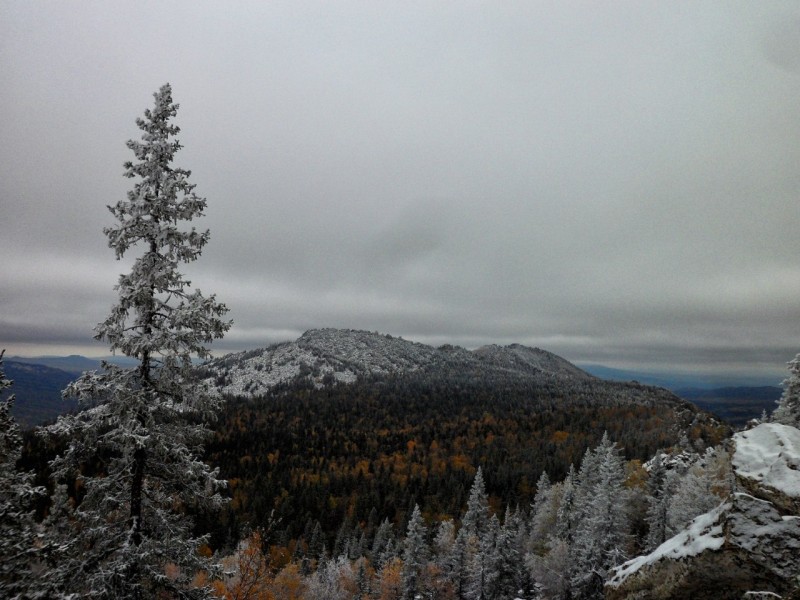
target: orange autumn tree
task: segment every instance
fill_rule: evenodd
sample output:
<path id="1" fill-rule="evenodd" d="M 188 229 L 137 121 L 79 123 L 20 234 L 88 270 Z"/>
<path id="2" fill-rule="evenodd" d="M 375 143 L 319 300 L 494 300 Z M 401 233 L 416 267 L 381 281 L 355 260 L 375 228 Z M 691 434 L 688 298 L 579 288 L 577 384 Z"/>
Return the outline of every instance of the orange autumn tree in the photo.
<path id="1" fill-rule="evenodd" d="M 274 597 L 270 591 L 270 586 L 273 581 L 267 559 L 262 551 L 263 535 L 261 531 L 256 530 L 240 543 L 235 553 L 222 560 L 224 574 L 222 578 L 214 581 L 213 586 L 215 592 L 218 596 L 227 600 L 273 600 Z"/>

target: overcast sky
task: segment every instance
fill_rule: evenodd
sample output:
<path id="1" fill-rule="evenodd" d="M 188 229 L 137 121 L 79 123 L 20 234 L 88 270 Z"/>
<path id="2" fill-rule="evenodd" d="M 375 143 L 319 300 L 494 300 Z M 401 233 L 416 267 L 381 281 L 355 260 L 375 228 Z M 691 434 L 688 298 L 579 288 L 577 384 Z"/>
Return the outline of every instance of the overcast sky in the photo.
<path id="1" fill-rule="evenodd" d="M 114 285 L 125 264 L 116 261 L 101 229 L 114 221 L 105 205 L 116 203 L 133 184 L 121 174 L 131 155 L 124 142 L 141 134 L 134 124 L 163 82 L 172 83 L 183 147 L 175 164 L 190 169 L 199 194 L 209 199 L 205 225 L 213 235 L 200 260 L 188 270 L 194 285 L 228 303 L 234 326 L 215 351 L 250 349 L 297 337 L 308 328 L 341 327 L 374 330 L 432 344 L 522 343 L 551 350 L 571 360 L 631 368 L 785 373 L 785 363 L 800 350 L 800 3 L 747 1 L 483 2 L 47 2 L 4 0 L 0 5 L 0 344 L 11 354 L 107 354 L 107 346 L 92 341 L 92 331 L 115 301 Z"/>

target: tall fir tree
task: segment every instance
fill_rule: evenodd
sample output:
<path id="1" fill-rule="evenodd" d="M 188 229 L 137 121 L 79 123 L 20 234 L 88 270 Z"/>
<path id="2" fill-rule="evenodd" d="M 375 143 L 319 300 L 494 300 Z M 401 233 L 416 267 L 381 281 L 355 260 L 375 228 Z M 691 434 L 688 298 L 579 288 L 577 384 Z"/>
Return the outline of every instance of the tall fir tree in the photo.
<path id="1" fill-rule="evenodd" d="M 482 468 L 478 467 L 468 499 L 467 505 L 467 509 L 462 520 L 462 527 L 470 535 L 481 536 L 487 531 L 490 515 L 487 492 L 486 494 L 485 483 L 483 476 Z"/>
<path id="2" fill-rule="evenodd" d="M 394 546 L 395 536 L 392 524 L 386 517 L 379 526 L 376 532 L 369 557 L 374 567 L 378 570 L 395 555 Z"/>
<path id="3" fill-rule="evenodd" d="M 429 549 L 427 541 L 427 530 L 418 505 L 415 504 L 411 518 L 408 524 L 406 536 L 404 542 L 402 579 L 403 583 L 403 595 L 406 600 L 413 600 L 421 590 L 421 578 L 429 557 Z"/>
<path id="4" fill-rule="evenodd" d="M 551 484 L 547 472 L 543 471 L 538 481 L 532 509 L 530 541 L 530 550 L 538 554 L 543 554 L 546 550 L 549 536 L 553 533 L 556 523 L 560 496 L 563 486 Z"/>
<path id="5" fill-rule="evenodd" d="M 469 553 L 468 568 L 464 597 L 467 600 L 489 600 L 495 598 L 494 593 L 498 576 L 497 567 L 498 562 L 497 547 L 497 538 L 500 531 L 500 524 L 496 515 L 492 514 L 482 532 L 476 536 L 471 537 L 468 542 Z"/>
<path id="6" fill-rule="evenodd" d="M 570 546 L 573 544 L 577 522 L 576 496 L 577 492 L 577 476 L 574 464 L 571 464 L 566 477 L 562 483 L 562 489 L 560 501 L 558 507 L 554 529 L 550 537 L 561 540 Z"/>
<path id="7" fill-rule="evenodd" d="M 171 121 L 178 111 L 168 83 L 154 94 L 156 105 L 135 122 L 142 131 L 141 140 L 127 142 L 136 159 L 125 164 L 125 177 L 138 179 L 126 199 L 108 207 L 118 223 L 103 230 L 118 260 L 135 247 L 142 251 L 116 286 L 119 296 L 107 319 L 97 326 L 95 338 L 108 342 L 110 350 L 136 359 L 138 367 L 125 369 L 105 363 L 101 372 L 88 372 L 68 387 L 64 394 L 77 397 L 85 410 L 62 418 L 48 431 L 68 438 L 68 449 L 51 464 L 58 481 L 77 477 L 82 496 L 73 516 L 75 528 L 57 574 L 67 590 L 85 597 L 116 598 L 148 598 L 161 594 L 206 597 L 208 589 L 191 589 L 190 580 L 197 571 L 211 567 L 197 550 L 203 539 L 195 536 L 188 509 L 217 507 L 222 501 L 219 491 L 225 483 L 198 457 L 209 432 L 202 422 L 215 414 L 220 402 L 194 382 L 192 357 L 208 358 L 207 344 L 223 335 L 231 323 L 222 319 L 228 309 L 213 296 L 205 297 L 179 272 L 179 265 L 197 260 L 210 235 L 185 224 L 202 215 L 207 201 L 195 194 L 189 171 L 171 165 L 181 145 L 175 137 L 181 131 Z"/>
<path id="8" fill-rule="evenodd" d="M 509 507 L 506 511 L 504 521 L 496 537 L 493 585 L 491 597 L 500 600 L 512 600 L 518 597 L 519 591 L 527 588 L 527 575 L 526 570 L 522 568 L 525 544 L 527 535 L 524 519 L 520 513 Z"/>
<path id="9" fill-rule="evenodd" d="M 664 465 L 659 451 L 652 462 L 649 474 L 648 485 L 646 521 L 648 525 L 648 531 L 644 549 L 649 552 L 655 549 L 670 537 L 668 525 L 668 509 L 673 492 L 677 475 L 674 470 L 667 470 Z"/>
<path id="10" fill-rule="evenodd" d="M 581 518 L 576 533 L 574 547 L 574 560 L 573 587 L 578 590 L 582 598 L 602 598 L 604 582 L 611 568 L 625 561 L 630 525 L 627 510 L 627 491 L 624 486 L 625 478 L 624 462 L 620 452 L 605 434 L 600 444 L 594 451 L 591 463 L 598 467 L 595 475 L 580 482 L 581 487 L 585 481 L 591 486 L 580 491 L 585 503 L 581 511 Z"/>
<path id="11" fill-rule="evenodd" d="M 672 537 L 681 531 L 696 517 L 715 508 L 722 502 L 722 498 L 713 492 L 715 482 L 713 474 L 706 464 L 698 462 L 673 484 L 674 490 L 670 496 L 666 514 L 667 520 L 666 528 L 667 538 Z M 706 463 L 711 456 L 706 455 Z"/>

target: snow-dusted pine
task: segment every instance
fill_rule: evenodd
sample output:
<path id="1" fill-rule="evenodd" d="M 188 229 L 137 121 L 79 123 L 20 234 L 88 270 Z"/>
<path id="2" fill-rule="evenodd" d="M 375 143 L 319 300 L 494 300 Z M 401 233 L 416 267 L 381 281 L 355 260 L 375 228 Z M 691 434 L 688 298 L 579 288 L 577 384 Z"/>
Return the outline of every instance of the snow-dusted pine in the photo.
<path id="1" fill-rule="evenodd" d="M 44 489 L 33 486 L 33 474 L 17 471 L 17 464 L 21 455 L 22 439 L 20 429 L 10 413 L 14 400 L 13 394 L 3 399 L 3 391 L 13 383 L 5 377 L 2 364 L 4 351 L 0 351 L 0 598 L 23 598 L 52 597 L 56 595 L 41 578 L 34 573 L 34 567 L 41 559 L 42 542 L 38 540 L 38 527 L 33 517 L 32 504 L 37 497 L 44 494 Z"/>
<path id="2" fill-rule="evenodd" d="M 429 550 L 427 542 L 427 530 L 418 505 L 415 504 L 412 515 L 409 521 L 403 549 L 403 569 L 402 573 L 403 587 L 403 597 L 409 600 L 413 600 L 419 593 L 422 587 L 420 581 L 429 557 Z"/>
<path id="3" fill-rule="evenodd" d="M 773 419 L 775 422 L 800 428 L 800 353 L 793 360 L 788 363 L 790 374 L 788 378 L 783 382 L 784 387 L 784 391 L 776 409 L 773 414 Z"/>
<path id="4" fill-rule="evenodd" d="M 583 504 L 580 508 L 581 520 L 576 530 L 574 548 L 575 565 L 571 583 L 581 598 L 601 598 L 603 584 L 611 568 L 621 564 L 626 558 L 626 548 L 630 526 L 626 509 L 628 492 L 624 486 L 625 478 L 624 460 L 620 451 L 605 433 L 599 446 L 587 455 L 581 468 L 580 497 Z M 591 464 L 592 472 L 583 467 Z"/>
<path id="5" fill-rule="evenodd" d="M 136 159 L 125 164 L 125 176 L 138 180 L 125 199 L 108 208 L 118 222 L 104 231 L 118 260 L 135 248 L 142 250 L 129 272 L 120 276 L 117 288 L 119 296 L 107 319 L 96 327 L 96 338 L 108 342 L 111 350 L 136 359 L 139 366 L 128 370 L 105 363 L 103 371 L 86 373 L 65 390 L 65 395 L 78 397 L 84 411 L 62 418 L 49 429 L 50 434 L 67 438 L 68 449 L 52 463 L 55 480 L 67 481 L 76 476 L 80 499 L 70 516 L 73 525 L 66 552 L 53 575 L 67 590 L 83 597 L 122 598 L 151 598 L 160 594 L 205 598 L 208 589 L 191 587 L 194 574 L 211 566 L 198 550 L 203 540 L 194 535 L 188 510 L 219 505 L 222 501 L 218 492 L 225 483 L 198 457 L 208 433 L 202 421 L 216 412 L 218 402 L 192 380 L 192 357 L 208 358 L 207 344 L 223 335 L 231 324 L 222 319 L 227 307 L 190 286 L 178 266 L 197 259 L 210 234 L 185 224 L 202 215 L 207 201 L 195 194 L 189 171 L 171 165 L 181 145 L 175 137 L 180 129 L 171 122 L 178 110 L 168 84 L 155 93 L 155 105 L 136 123 L 142 131 L 141 140 L 127 142 Z"/>

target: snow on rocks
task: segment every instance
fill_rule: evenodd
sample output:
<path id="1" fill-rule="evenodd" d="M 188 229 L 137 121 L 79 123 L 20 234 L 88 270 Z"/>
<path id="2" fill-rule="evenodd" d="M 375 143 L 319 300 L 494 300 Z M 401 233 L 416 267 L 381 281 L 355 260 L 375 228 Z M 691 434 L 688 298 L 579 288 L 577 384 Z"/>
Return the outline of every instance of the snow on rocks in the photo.
<path id="1" fill-rule="evenodd" d="M 796 592 L 800 585 L 800 429 L 774 423 L 766 423 L 735 435 L 732 467 L 741 491 L 732 493 L 723 504 L 693 520 L 687 528 L 648 555 L 635 558 L 616 568 L 606 587 L 606 597 L 611 599 L 682 598 L 768 598 Z"/>
<path id="2" fill-rule="evenodd" d="M 722 517 L 732 506 L 728 503 L 723 503 L 715 509 L 695 518 L 686 529 L 662 544 L 650 554 L 632 559 L 616 569 L 608 585 L 618 586 L 632 574 L 646 566 L 651 565 L 662 559 L 666 558 L 675 560 L 694 556 L 709 550 L 717 550 L 722 547 L 725 540 L 722 522 Z"/>
<path id="3" fill-rule="evenodd" d="M 680 473 L 684 473 L 693 465 L 703 458 L 697 453 L 684 450 L 679 452 L 671 453 L 663 452 L 659 456 L 663 467 L 667 470 L 674 470 Z M 656 457 L 644 463 L 643 468 L 649 473 L 653 467 Z"/>
<path id="4" fill-rule="evenodd" d="M 796 588 L 800 555 L 800 518 L 782 515 L 772 503 L 744 493 L 736 493 L 717 508 L 696 518 L 685 530 L 663 544 L 650 554 L 630 560 L 616 569 L 606 587 L 606 597 L 610 599 L 705 598 L 718 600 L 741 598 L 745 592 L 758 589 L 782 595 Z"/>
<path id="5" fill-rule="evenodd" d="M 764 423 L 752 429 L 738 433 L 734 437 L 735 451 L 732 461 L 737 480 L 742 487 L 754 495 L 773 502 L 786 512 L 792 514 L 800 514 L 800 429 L 776 423 Z"/>

